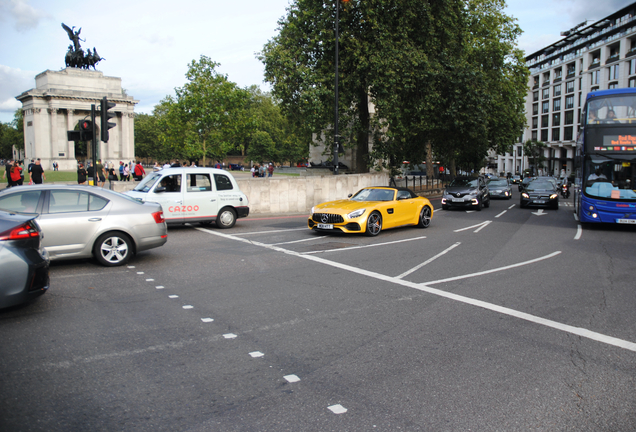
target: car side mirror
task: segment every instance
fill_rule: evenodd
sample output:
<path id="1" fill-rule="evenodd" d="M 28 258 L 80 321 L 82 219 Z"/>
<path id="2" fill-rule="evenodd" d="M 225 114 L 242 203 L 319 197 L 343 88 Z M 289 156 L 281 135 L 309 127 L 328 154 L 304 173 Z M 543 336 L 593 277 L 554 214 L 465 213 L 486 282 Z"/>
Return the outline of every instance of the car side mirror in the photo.
<path id="1" fill-rule="evenodd" d="M 351 198 L 353 195 L 354 194 L 348 194 L 348 198 Z"/>
<path id="2" fill-rule="evenodd" d="M 156 187 L 154 192 L 157 193 L 166 192 L 166 187 L 161 186 L 157 186 L 159 187 Z"/>

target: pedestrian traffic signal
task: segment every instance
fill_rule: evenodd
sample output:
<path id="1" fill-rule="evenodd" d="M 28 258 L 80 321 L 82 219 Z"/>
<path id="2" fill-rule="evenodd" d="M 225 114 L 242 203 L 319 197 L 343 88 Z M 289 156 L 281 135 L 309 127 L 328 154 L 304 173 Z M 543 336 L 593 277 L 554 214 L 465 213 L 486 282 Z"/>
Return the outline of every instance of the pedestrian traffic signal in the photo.
<path id="1" fill-rule="evenodd" d="M 93 137 L 94 130 L 93 123 L 89 120 L 82 120 L 79 122 L 80 136 L 80 140 L 83 141 L 92 141 Z"/>
<path id="2" fill-rule="evenodd" d="M 116 104 L 112 102 L 108 102 L 107 97 L 103 97 L 101 101 L 101 113 L 100 111 L 101 119 L 101 141 L 108 142 L 109 138 L 109 134 L 108 130 L 116 126 L 116 123 L 107 121 L 110 119 L 114 118 L 117 114 L 107 111 L 116 106 Z"/>

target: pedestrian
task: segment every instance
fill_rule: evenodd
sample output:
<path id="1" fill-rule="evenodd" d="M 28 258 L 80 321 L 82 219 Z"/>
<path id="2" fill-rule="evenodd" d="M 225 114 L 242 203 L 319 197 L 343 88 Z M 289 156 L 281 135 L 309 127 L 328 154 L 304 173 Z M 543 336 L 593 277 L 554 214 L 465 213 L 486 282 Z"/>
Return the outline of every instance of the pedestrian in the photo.
<path id="1" fill-rule="evenodd" d="M 125 164 L 124 167 L 123 172 L 124 170 L 124 177 L 125 181 L 129 181 L 130 179 L 130 170 L 128 164 Z"/>
<path id="2" fill-rule="evenodd" d="M 90 185 L 95 185 L 95 170 L 90 161 L 88 161 L 86 171 L 87 171 L 88 183 Z"/>
<path id="3" fill-rule="evenodd" d="M 98 187 L 103 187 L 105 184 L 105 171 L 104 167 L 101 162 L 101 159 L 98 159 L 95 166 L 95 170 L 96 176 L 95 174 L 96 183 Z"/>
<path id="4" fill-rule="evenodd" d="M 30 175 L 32 168 L 35 164 L 33 159 L 31 159 L 30 163 L 28 165 L 28 171 L 29 175 Z"/>
<path id="5" fill-rule="evenodd" d="M 190 166 L 190 167 L 194 168 L 198 167 L 197 166 L 193 160 Z"/>
<path id="6" fill-rule="evenodd" d="M 161 170 L 162 169 L 162 165 L 161 167 L 157 161 L 154 164 L 153 168 L 153 172 L 156 172 Z"/>
<path id="7" fill-rule="evenodd" d="M 253 165 L 250 171 L 251 171 L 251 173 L 252 177 L 256 177 L 256 165 Z"/>
<path id="8" fill-rule="evenodd" d="M 120 161 L 119 166 L 119 171 L 120 181 L 124 181 L 124 165 L 123 161 Z"/>
<path id="9" fill-rule="evenodd" d="M 166 161 L 163 166 L 163 169 L 170 168 L 171 166 L 171 164 L 167 161 Z"/>
<path id="10" fill-rule="evenodd" d="M 259 177 L 265 177 L 265 169 L 264 165 L 261 164 L 259 167 L 259 169 L 258 174 L 259 172 Z"/>
<path id="11" fill-rule="evenodd" d="M 23 178 L 22 169 L 19 165 L 18 161 L 15 161 L 13 165 L 10 170 L 10 175 L 14 186 L 21 185 L 23 184 Z"/>
<path id="12" fill-rule="evenodd" d="M 86 183 L 87 177 L 87 172 L 85 168 L 84 169 L 84 164 L 80 163 L 77 171 L 78 177 L 78 184 L 83 185 Z"/>
<path id="13" fill-rule="evenodd" d="M 6 178 L 8 183 L 7 188 L 14 186 L 13 180 L 11 178 L 11 171 L 10 171 L 13 166 L 14 159 L 10 159 L 5 162 L 5 171 L 3 174 L 3 179 Z"/>
<path id="14" fill-rule="evenodd" d="M 180 163 L 179 159 L 175 159 L 171 165 L 171 167 L 175 167 L 179 168 L 181 167 L 181 163 Z"/>
<path id="15" fill-rule="evenodd" d="M 137 181 L 141 181 L 146 174 L 146 173 L 140 161 L 137 161 L 137 163 L 134 168 L 134 179 Z"/>
<path id="16" fill-rule="evenodd" d="M 30 184 L 42 184 L 46 178 L 42 167 L 40 158 L 38 158 L 35 163 L 31 168 L 29 173 L 30 177 Z"/>
<path id="17" fill-rule="evenodd" d="M 116 173 L 115 172 L 114 165 L 112 162 L 109 164 L 108 173 L 108 179 L 110 184 L 110 188 L 112 191 L 112 183 L 113 181 L 117 181 L 118 178 Z"/>
<path id="18" fill-rule="evenodd" d="M 272 163 L 269 163 L 269 165 L 267 169 L 268 171 L 268 177 L 273 177 L 274 167 Z"/>

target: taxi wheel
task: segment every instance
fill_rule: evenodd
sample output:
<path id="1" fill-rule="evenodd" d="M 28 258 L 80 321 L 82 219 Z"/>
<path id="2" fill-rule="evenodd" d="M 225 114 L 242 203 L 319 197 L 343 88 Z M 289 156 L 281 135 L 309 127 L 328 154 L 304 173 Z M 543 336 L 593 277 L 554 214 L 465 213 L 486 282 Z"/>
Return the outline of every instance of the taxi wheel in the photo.
<path id="1" fill-rule="evenodd" d="M 430 207 L 425 205 L 422 209 L 420 213 L 418 226 L 423 228 L 427 228 L 430 224 L 431 220 L 431 211 Z"/>
<path id="2" fill-rule="evenodd" d="M 367 220 L 366 229 L 366 234 L 370 236 L 377 236 L 380 232 L 382 228 L 382 218 L 380 213 L 374 210 L 369 216 Z"/>
<path id="3" fill-rule="evenodd" d="M 127 263 L 133 253 L 133 243 L 129 236 L 120 232 L 108 232 L 100 236 L 94 244 L 93 252 L 96 259 L 99 263 L 105 266 L 119 266 Z"/>
<path id="4" fill-rule="evenodd" d="M 232 228 L 235 224 L 237 218 L 236 214 L 234 210 L 230 208 L 223 208 L 219 213 L 216 220 L 216 224 L 218 228 L 225 229 Z"/>

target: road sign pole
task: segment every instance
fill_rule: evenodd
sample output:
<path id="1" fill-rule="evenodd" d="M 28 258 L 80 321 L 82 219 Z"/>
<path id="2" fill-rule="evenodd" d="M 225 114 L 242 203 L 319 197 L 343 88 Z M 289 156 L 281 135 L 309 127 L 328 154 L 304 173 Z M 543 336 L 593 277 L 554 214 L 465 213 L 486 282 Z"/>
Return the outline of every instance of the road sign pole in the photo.
<path id="1" fill-rule="evenodd" d="M 95 125 L 96 109 L 95 104 L 91 104 L 91 121 L 93 126 L 91 143 L 92 155 L 93 180 L 93 185 L 96 185 L 98 176 L 96 169 L 97 153 L 97 143 Z"/>

